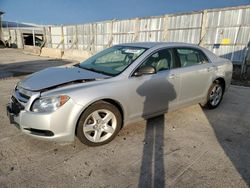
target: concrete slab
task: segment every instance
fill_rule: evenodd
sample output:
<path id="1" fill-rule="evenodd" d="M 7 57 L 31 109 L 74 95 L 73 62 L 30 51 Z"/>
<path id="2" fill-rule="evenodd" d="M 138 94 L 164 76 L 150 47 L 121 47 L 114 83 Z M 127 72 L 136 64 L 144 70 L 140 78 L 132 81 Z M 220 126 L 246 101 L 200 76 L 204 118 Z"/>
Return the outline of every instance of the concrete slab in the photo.
<path id="1" fill-rule="evenodd" d="M 22 51 L 26 54 L 35 55 L 40 55 L 41 51 L 41 48 L 37 46 L 34 46 L 24 45 L 24 50 Z"/>
<path id="2" fill-rule="evenodd" d="M 64 55 L 63 53 L 62 59 L 67 59 L 74 60 L 80 62 L 84 61 L 85 60 L 91 56 L 91 53 L 87 51 L 81 50 L 71 49 L 67 49 L 69 50 L 64 50 Z"/>
<path id="3" fill-rule="evenodd" d="M 60 59 L 62 58 L 63 53 L 61 49 L 56 49 L 43 47 L 41 50 L 41 52 L 40 56 L 47 57 L 55 58 Z"/>

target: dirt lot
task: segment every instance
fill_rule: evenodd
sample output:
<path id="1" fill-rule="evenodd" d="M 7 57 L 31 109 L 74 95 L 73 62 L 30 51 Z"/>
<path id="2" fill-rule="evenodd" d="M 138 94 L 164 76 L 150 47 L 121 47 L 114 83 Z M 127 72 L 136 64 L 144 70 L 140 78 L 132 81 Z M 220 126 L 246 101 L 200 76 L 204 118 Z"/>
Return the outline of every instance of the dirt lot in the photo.
<path id="1" fill-rule="evenodd" d="M 13 87 L 21 79 L 19 72 L 32 72 L 50 66 L 60 65 L 70 63 L 33 56 L 25 55 L 17 50 L 4 50 L 0 51 L 0 75 L 2 75 L 0 82 L 0 159 L 0 187 L 121 187 L 246 187 L 250 186 L 250 88 L 236 86 L 232 86 L 225 95 L 223 101 L 219 107 L 212 111 L 205 110 L 197 105 L 166 114 L 160 117 L 130 125 L 122 129 L 118 137 L 109 144 L 99 147 L 88 147 L 82 144 L 76 138 L 74 143 L 66 144 L 42 141 L 31 138 L 23 134 L 14 126 L 10 125 L 6 116 L 5 105 L 8 101 Z"/>

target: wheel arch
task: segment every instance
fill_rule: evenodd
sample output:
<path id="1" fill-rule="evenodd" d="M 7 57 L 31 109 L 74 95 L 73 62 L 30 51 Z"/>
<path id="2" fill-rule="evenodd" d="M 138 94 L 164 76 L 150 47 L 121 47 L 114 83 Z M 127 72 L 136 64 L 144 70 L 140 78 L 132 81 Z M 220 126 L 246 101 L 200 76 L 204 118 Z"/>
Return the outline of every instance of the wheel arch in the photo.
<path id="1" fill-rule="evenodd" d="M 222 99 L 225 89 L 226 85 L 225 80 L 223 77 L 218 77 L 214 79 L 209 89 L 208 90 L 207 94 L 206 101 L 205 101 L 202 103 L 200 103 L 202 107 L 207 107 L 209 109 L 213 109 L 217 107 L 220 103 Z M 212 105 L 209 103 L 209 98 L 210 90 L 213 89 L 214 85 L 213 87 L 213 84 L 219 84 L 219 82 L 222 87 L 222 95 L 220 99 L 219 103 L 214 106 L 210 106 Z"/>
<path id="2" fill-rule="evenodd" d="M 101 101 L 109 103 L 115 106 L 119 111 L 121 115 L 122 119 L 122 127 L 120 128 L 123 128 L 124 124 L 124 109 L 120 102 L 119 102 L 116 100 L 109 98 L 105 98 L 103 99 L 99 99 L 93 102 L 92 102 L 83 110 L 82 111 L 79 116 L 75 126 L 75 135 L 76 133 L 77 128 L 78 124 L 78 123 L 83 113 L 92 105 L 99 102 L 103 102 Z"/>
<path id="3" fill-rule="evenodd" d="M 109 103 L 115 106 L 119 111 L 121 115 L 122 119 L 122 128 L 124 124 L 124 109 L 120 102 L 117 101 L 113 99 L 107 98 L 104 99 L 100 100 L 103 101 L 104 101 Z"/>
<path id="4" fill-rule="evenodd" d="M 204 107 L 206 104 L 208 100 L 208 96 L 207 96 L 212 83 L 214 83 L 218 82 L 222 83 L 223 93 L 225 92 L 226 84 L 225 79 L 224 78 L 219 76 L 219 77 L 214 78 L 212 82 L 207 90 L 205 97 L 204 95 L 204 99 L 201 103 L 200 101 L 200 105 Z"/>
<path id="5" fill-rule="evenodd" d="M 224 94 L 225 91 L 226 83 L 224 78 L 222 77 L 217 77 L 216 80 L 215 78 L 213 82 L 215 82 L 213 83 L 218 82 L 222 84 L 223 92 Z"/>

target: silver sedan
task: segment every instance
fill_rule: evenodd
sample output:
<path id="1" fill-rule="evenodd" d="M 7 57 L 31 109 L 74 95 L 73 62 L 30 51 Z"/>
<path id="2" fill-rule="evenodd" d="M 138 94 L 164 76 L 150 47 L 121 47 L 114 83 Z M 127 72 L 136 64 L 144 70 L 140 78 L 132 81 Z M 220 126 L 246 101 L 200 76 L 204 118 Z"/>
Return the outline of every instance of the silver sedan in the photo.
<path id="1" fill-rule="evenodd" d="M 230 85 L 232 74 L 232 64 L 229 60 L 218 57 L 208 50 L 198 46 L 184 43 L 155 43 L 136 43 L 117 45 L 100 52 L 83 62 L 71 67 L 61 67 L 49 68 L 33 74 L 18 83 L 13 92 L 10 102 L 7 106 L 7 111 L 10 121 L 16 125 L 23 132 L 36 138 L 61 141 L 73 141 L 76 135 L 84 144 L 95 146 L 108 143 L 115 137 L 123 126 L 133 122 L 153 117 L 178 108 L 198 103 L 210 109 L 216 108 L 220 104 L 224 93 Z"/>

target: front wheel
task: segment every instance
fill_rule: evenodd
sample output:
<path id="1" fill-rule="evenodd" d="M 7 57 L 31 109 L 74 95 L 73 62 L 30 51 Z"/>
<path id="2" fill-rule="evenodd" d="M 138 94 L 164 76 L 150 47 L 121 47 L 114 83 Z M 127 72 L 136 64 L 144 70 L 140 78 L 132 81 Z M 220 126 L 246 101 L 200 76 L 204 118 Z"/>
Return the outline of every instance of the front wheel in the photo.
<path id="1" fill-rule="evenodd" d="M 208 92 L 207 101 L 207 105 L 206 105 L 209 109 L 213 109 L 217 107 L 218 107 L 222 100 L 223 96 L 223 88 L 222 84 L 218 81 L 217 81 L 213 83 L 210 88 Z"/>
<path id="2" fill-rule="evenodd" d="M 100 101 L 102 102 L 100 102 L 94 103 L 94 104 L 87 108 L 85 112 L 81 115 L 77 128 L 76 132 L 77 136 L 81 142 L 87 145 L 92 146 L 97 146 L 105 144 L 109 142 L 114 139 L 114 138 L 118 133 L 121 128 L 122 120 L 121 115 L 118 109 L 113 105 L 109 103 Z"/>

